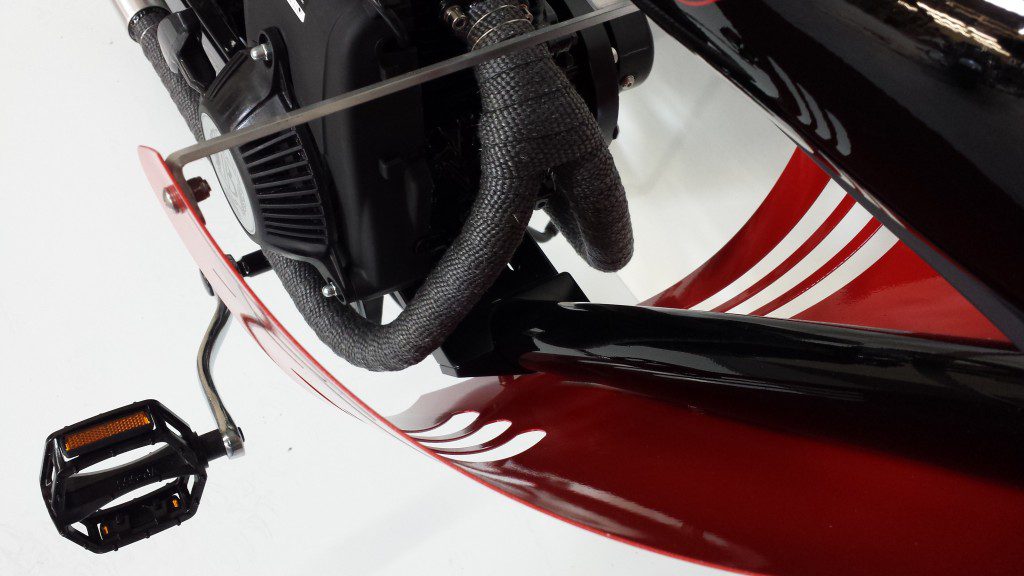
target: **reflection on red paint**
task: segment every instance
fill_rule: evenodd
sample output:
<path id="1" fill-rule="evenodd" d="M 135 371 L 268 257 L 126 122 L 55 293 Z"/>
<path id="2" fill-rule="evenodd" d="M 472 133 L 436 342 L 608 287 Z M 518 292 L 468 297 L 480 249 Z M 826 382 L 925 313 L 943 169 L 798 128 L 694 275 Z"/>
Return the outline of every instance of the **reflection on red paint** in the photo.
<path id="1" fill-rule="evenodd" d="M 346 390 L 295 341 L 266 308 L 237 272 L 207 230 L 198 212 L 185 197 L 160 155 L 152 149 L 140 147 L 139 155 L 148 179 L 172 224 L 214 291 L 231 311 L 233 315 L 267 355 L 291 377 L 342 409 L 370 421 L 376 420 L 371 410 Z M 180 211 L 176 211 L 163 204 L 164 193 L 171 195 Z"/>
<path id="2" fill-rule="evenodd" d="M 393 420 L 402 427 L 423 428 L 438 420 L 438 411 L 480 411 L 479 421 L 511 420 L 519 431 L 535 427 L 548 431 L 543 443 L 508 462 L 466 465 L 482 481 L 578 524 L 651 549 L 734 570 L 783 575 L 828 575 L 895 574 L 903 575 L 1017 574 L 1024 558 L 1024 490 L 909 459 L 836 442 L 775 431 L 714 416 L 695 402 L 671 402 L 655 395 L 631 393 L 588 377 L 558 375 L 553 365 L 535 365 L 546 373 L 519 377 L 503 385 L 495 379 L 479 378 L 426 396 Z"/>
<path id="3" fill-rule="evenodd" d="M 869 269 L 828 298 L 793 317 L 797 319 L 823 322 L 844 323 L 899 330 L 909 330 L 923 334 L 950 336 L 1009 345 L 1009 340 L 982 314 L 973 307 L 949 284 L 908 247 L 902 243 L 898 243 Z"/>
<path id="4" fill-rule="evenodd" d="M 795 286 L 770 302 L 753 311 L 751 315 L 762 316 L 766 315 L 802 294 L 823 280 L 830 274 L 834 272 L 842 265 L 856 252 L 862 248 L 881 227 L 880 223 L 876 220 L 872 219 L 841 249 L 833 256 L 823 264 L 817 270 Z"/>
<path id="5" fill-rule="evenodd" d="M 811 206 L 829 182 L 829 177 L 805 154 L 797 149 L 792 156 L 783 172 L 767 197 L 750 219 L 726 245 L 706 263 L 678 283 L 643 304 L 654 306 L 687 309 L 701 302 L 721 290 L 767 255 L 771 249 L 783 239 Z"/>
<path id="6" fill-rule="evenodd" d="M 568 366 L 532 366 L 547 373 L 516 377 L 473 379 L 423 397 L 403 414 L 385 420 L 337 381 L 292 338 L 239 276 L 187 201 L 182 212 L 164 211 L 215 290 L 265 352 L 292 377 L 341 408 L 354 413 L 458 471 L 526 505 L 602 535 L 687 560 L 751 573 L 844 575 L 893 573 L 903 575 L 1016 574 L 1024 563 L 1024 490 L 894 455 L 869 451 L 842 443 L 775 431 L 713 416 L 691 402 L 632 392 L 628 382 L 614 387 L 592 378 L 560 376 Z M 425 430 L 438 425 L 455 412 L 478 412 L 480 422 L 512 421 L 508 436 L 543 429 L 544 440 L 523 453 L 496 462 L 462 463 L 448 461 L 424 449 L 398 429 Z M 159 155 L 150 149 L 140 149 L 140 156 L 157 197 L 165 190 L 184 198 Z"/>
<path id="7" fill-rule="evenodd" d="M 774 270 L 732 299 L 714 309 L 717 312 L 726 312 L 753 296 L 777 280 L 799 263 L 806 256 L 824 239 L 833 231 L 840 222 L 850 211 L 856 203 L 852 197 L 847 196 L 839 204 L 820 227 L 799 247 Z"/>
<path id="8" fill-rule="evenodd" d="M 819 303 L 796 315 L 796 319 L 905 331 L 921 335 L 1005 346 L 1009 340 L 946 281 L 902 243 L 898 243 L 864 273 Z M 752 217 L 728 243 L 706 263 L 684 279 L 645 303 L 654 306 L 688 309 L 725 287 L 760 261 L 796 224 L 828 183 L 829 177 L 803 151 L 797 150 L 770 193 Z M 881 225 L 873 219 L 862 234 L 797 286 L 752 314 L 764 315 L 793 299 L 832 271 L 865 240 L 864 235 Z M 835 211 L 811 238 L 817 241 L 824 237 L 836 216 Z M 729 303 L 748 298 L 768 284 L 762 280 Z M 790 257 L 766 278 L 778 278 L 796 258 Z M 802 255 L 811 248 L 810 241 L 796 251 Z M 843 205 L 853 202 L 848 197 Z M 715 310 L 728 310 L 724 305 Z"/>

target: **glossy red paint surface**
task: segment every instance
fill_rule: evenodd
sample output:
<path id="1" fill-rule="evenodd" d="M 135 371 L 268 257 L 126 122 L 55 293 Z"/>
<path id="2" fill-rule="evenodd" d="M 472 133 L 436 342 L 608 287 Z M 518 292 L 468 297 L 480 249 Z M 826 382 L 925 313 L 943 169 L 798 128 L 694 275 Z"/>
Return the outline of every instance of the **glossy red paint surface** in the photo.
<path id="1" fill-rule="evenodd" d="M 747 222 L 721 250 L 705 263 L 681 281 L 646 302 L 647 305 L 687 309 L 701 302 L 725 287 L 767 255 L 774 245 L 779 243 L 796 224 L 829 182 L 829 177 L 809 157 L 798 150 L 794 154 L 768 196 Z"/>
<path id="2" fill-rule="evenodd" d="M 714 309 L 717 312 L 725 312 L 758 293 L 791 269 L 814 249 L 840 222 L 849 212 L 856 203 L 851 197 L 846 197 L 841 202 L 818 229 L 792 254 L 770 273 L 749 288 L 730 300 Z"/>
<path id="3" fill-rule="evenodd" d="M 507 461 L 465 465 L 471 472 L 508 493 L 572 521 L 657 550 L 736 570 L 791 575 L 899 574 L 904 575 L 985 574 L 1017 574 L 1024 563 L 1024 491 L 925 464 L 851 446 L 778 432 L 717 417 L 695 405 L 603 386 L 600 381 L 548 373 L 499 381 L 476 379 L 427 396 L 394 421 L 402 427 L 421 428 L 440 421 L 436 415 L 468 410 L 480 411 L 479 424 L 505 418 L 514 424 L 508 434 L 543 428 L 548 435 L 535 447 Z M 537 370 L 553 370 L 567 367 L 536 365 Z"/>
<path id="4" fill-rule="evenodd" d="M 813 273 L 794 287 L 767 304 L 753 311 L 751 315 L 763 316 L 768 314 L 824 280 L 830 274 L 834 272 L 856 252 L 862 248 L 881 228 L 881 224 L 875 220 L 871 220 L 857 233 L 851 241 L 823 264 Z"/>
<path id="5" fill-rule="evenodd" d="M 146 175 L 159 202 L 193 258 L 215 293 L 228 307 L 241 326 L 274 361 L 292 378 L 313 390 L 333 405 L 353 415 L 374 422 L 372 411 L 348 392 L 302 348 L 267 309 L 242 278 L 210 234 L 200 213 L 186 198 L 180 185 L 176 183 L 159 153 L 149 148 L 139 147 L 139 156 Z M 173 209 L 165 203 L 165 195 L 169 195 L 178 209 Z M 341 394 L 327 395 L 325 390 L 333 389 L 345 391 Z"/>
<path id="6" fill-rule="evenodd" d="M 224 255 L 156 152 L 142 148 L 139 153 L 159 201 L 166 190 L 181 208 L 164 210 L 214 289 L 253 338 L 293 379 L 311 388 L 334 405 L 369 422 L 454 469 L 529 506 L 605 536 L 673 556 L 739 571 L 776 574 L 1018 574 L 1024 562 L 1024 490 L 924 463 L 822 439 L 799 436 L 718 417 L 686 397 L 683 381 L 672 396 L 626 391 L 628 382 L 609 387 L 599 374 L 579 374 L 579 366 L 540 358 L 528 359 L 540 373 L 516 378 L 468 380 L 423 397 L 406 412 L 386 420 L 357 398 L 305 351 L 259 300 Z M 453 450 L 428 448 L 402 430 L 424 431 L 466 411 L 480 414 L 471 425 L 437 439 L 464 438 L 492 422 L 510 422 L 508 429 L 479 445 Z M 512 456 L 479 463 L 456 462 L 451 457 L 485 453 L 522 434 L 542 430 L 545 434 L 540 442 Z"/>
<path id="7" fill-rule="evenodd" d="M 898 242 L 867 270 L 820 302 L 795 315 L 795 319 L 906 331 L 922 335 L 1007 346 L 1009 340 L 946 281 L 902 243 Z M 796 224 L 828 183 L 829 177 L 803 151 L 797 150 L 767 197 L 751 218 L 729 242 L 706 263 L 678 283 L 647 301 L 646 305 L 685 309 L 691 308 L 728 285 L 760 261 Z M 753 311 L 752 315 L 767 315 L 822 281 L 853 255 L 881 226 L 873 218 L 845 247 L 818 265 L 816 271 L 789 290 Z M 714 310 L 724 312 L 753 296 L 790 270 L 830 233 L 854 203 L 848 196 L 809 238 L 768 275 Z"/>
<path id="8" fill-rule="evenodd" d="M 979 312 L 974 308 L 951 286 L 906 245 L 899 243 L 868 270 L 822 302 L 797 315 L 796 319 L 824 322 L 844 322 L 883 328 L 908 329 L 921 333 L 939 335 L 951 335 L 1009 345 L 1007 339 Z"/>

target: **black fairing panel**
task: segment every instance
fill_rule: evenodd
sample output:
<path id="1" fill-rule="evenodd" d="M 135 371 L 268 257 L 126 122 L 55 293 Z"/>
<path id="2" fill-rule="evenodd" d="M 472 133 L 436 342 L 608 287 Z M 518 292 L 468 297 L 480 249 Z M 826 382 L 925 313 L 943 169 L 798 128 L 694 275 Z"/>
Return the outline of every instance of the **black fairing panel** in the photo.
<path id="1" fill-rule="evenodd" d="M 309 124 L 333 190 L 334 230 L 338 235 L 341 267 L 341 295 L 350 302 L 393 291 L 423 276 L 433 263 L 431 252 L 421 248 L 428 229 L 433 186 L 422 157 L 425 148 L 421 90 L 416 87 Z M 287 47 L 293 92 L 299 106 L 305 106 L 379 81 L 385 77 L 417 68 L 415 51 L 401 49 L 394 33 L 369 3 L 358 0 L 310 0 L 304 3 L 305 19 L 301 21 L 286 1 L 247 1 L 245 11 L 247 37 L 254 38 L 263 30 L 276 27 Z"/>
<path id="2" fill-rule="evenodd" d="M 714 2 L 667 0 L 635 0 L 655 22 L 718 69 L 777 118 L 806 149 L 870 211 L 951 282 L 1019 346 L 1024 344 L 1024 101 L 1024 17 L 981 0 L 937 0 L 933 2 L 878 0 L 721 0 Z"/>

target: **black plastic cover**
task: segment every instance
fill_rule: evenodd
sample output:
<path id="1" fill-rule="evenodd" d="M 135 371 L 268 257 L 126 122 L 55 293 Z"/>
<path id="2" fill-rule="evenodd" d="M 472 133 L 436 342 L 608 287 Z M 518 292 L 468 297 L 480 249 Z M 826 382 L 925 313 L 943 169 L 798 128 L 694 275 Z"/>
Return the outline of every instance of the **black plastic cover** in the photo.
<path id="1" fill-rule="evenodd" d="M 338 284 L 345 301 L 363 300 L 388 293 L 427 274 L 436 256 L 422 242 L 428 233 L 433 184 L 423 156 L 426 143 L 420 88 L 413 88 L 309 124 L 319 156 L 331 181 L 331 218 L 336 219 L 339 250 L 344 251 L 344 280 Z M 302 21 L 287 2 L 246 2 L 245 11 L 247 38 L 255 38 L 263 29 L 276 28 L 287 46 L 292 90 L 299 106 L 308 105 L 419 67 L 416 49 L 404 44 L 369 1 L 338 0 L 306 4 Z"/>
<path id="2" fill-rule="evenodd" d="M 332 187 L 324 173 L 313 137 L 307 126 L 301 126 L 271 135 L 221 154 L 230 154 L 229 166 L 219 165 L 222 160 L 216 156 L 212 158 L 226 196 L 245 230 L 258 245 L 313 264 L 329 280 L 340 286 L 345 285 L 342 269 L 346 257 L 337 242 L 338 216 L 333 208 Z M 287 48 L 275 30 L 271 29 L 258 36 L 259 41 L 270 45 L 273 56 L 267 61 L 255 61 L 244 51 L 232 57 L 199 102 L 205 132 L 210 135 L 210 121 L 215 125 L 216 133 L 223 133 L 266 121 L 295 108 L 296 104 L 290 90 Z M 229 181 L 232 167 L 236 167 L 242 186 L 233 186 Z"/>

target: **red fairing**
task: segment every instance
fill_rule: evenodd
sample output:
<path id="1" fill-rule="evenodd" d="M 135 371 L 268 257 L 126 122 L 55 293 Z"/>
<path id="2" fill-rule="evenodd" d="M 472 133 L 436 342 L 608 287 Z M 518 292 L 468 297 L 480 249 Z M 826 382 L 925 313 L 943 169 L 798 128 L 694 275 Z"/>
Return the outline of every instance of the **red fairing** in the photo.
<path id="1" fill-rule="evenodd" d="M 494 421 L 510 420 L 514 426 L 500 438 L 482 448 L 486 450 L 525 430 L 545 430 L 546 436 L 536 446 L 504 461 L 460 464 L 482 481 L 528 503 L 589 529 L 683 558 L 740 571 L 792 575 L 898 574 L 903 575 L 1018 574 L 1024 559 L 1024 491 L 919 462 L 846 445 L 772 431 L 720 418 L 693 407 L 603 386 L 598 382 L 546 373 L 502 380 L 477 379 L 425 396 L 408 411 L 392 419 L 400 428 L 417 429 L 446 419 L 449 414 L 479 412 L 471 425 L 450 435 L 459 439 Z M 536 370 L 552 370 L 558 367 L 537 365 Z"/>
<path id="2" fill-rule="evenodd" d="M 655 306 L 686 309 L 700 309 L 906 331 L 925 336 L 981 342 L 1004 347 L 1008 339 L 936 272 L 872 218 L 848 196 L 802 151 L 797 150 L 764 202 L 737 234 L 711 259 L 680 282 L 644 303 Z"/>
<path id="3" fill-rule="evenodd" d="M 685 309 L 690 308 L 721 290 L 767 255 L 770 249 L 781 241 L 807 211 L 829 181 L 829 177 L 806 155 L 796 150 L 772 190 L 755 213 L 732 239 L 711 259 L 681 281 L 645 303 L 649 305 Z"/>
<path id="4" fill-rule="evenodd" d="M 210 236 L 197 210 L 187 201 L 157 152 L 143 148 L 139 153 L 158 198 L 168 195 L 176 208 L 163 205 L 168 216 L 211 285 L 262 348 L 293 378 L 341 409 L 374 424 L 427 455 L 513 499 L 575 525 L 624 542 L 680 558 L 742 572 L 793 575 L 899 574 L 904 575 L 1019 574 L 1024 561 L 1024 492 L 1020 488 L 890 454 L 874 452 L 838 442 L 775 431 L 717 417 L 686 401 L 629 391 L 629 382 L 607 387 L 599 374 L 571 377 L 560 375 L 580 368 L 545 356 L 523 358 L 526 365 L 540 373 L 522 377 L 472 379 L 423 396 L 405 412 L 386 419 L 353 394 L 311 357 L 264 306 Z"/>
<path id="5" fill-rule="evenodd" d="M 139 147 L 139 155 L 146 175 L 173 226 L 215 293 L 230 309 L 234 317 L 268 355 L 292 378 L 310 388 L 330 403 L 350 414 L 371 422 L 377 422 L 371 410 L 346 390 L 296 342 L 256 296 L 211 236 L 200 213 L 186 198 L 180 185 L 176 183 L 162 157 L 153 148 Z M 343 393 L 324 393 L 340 389 Z"/>

